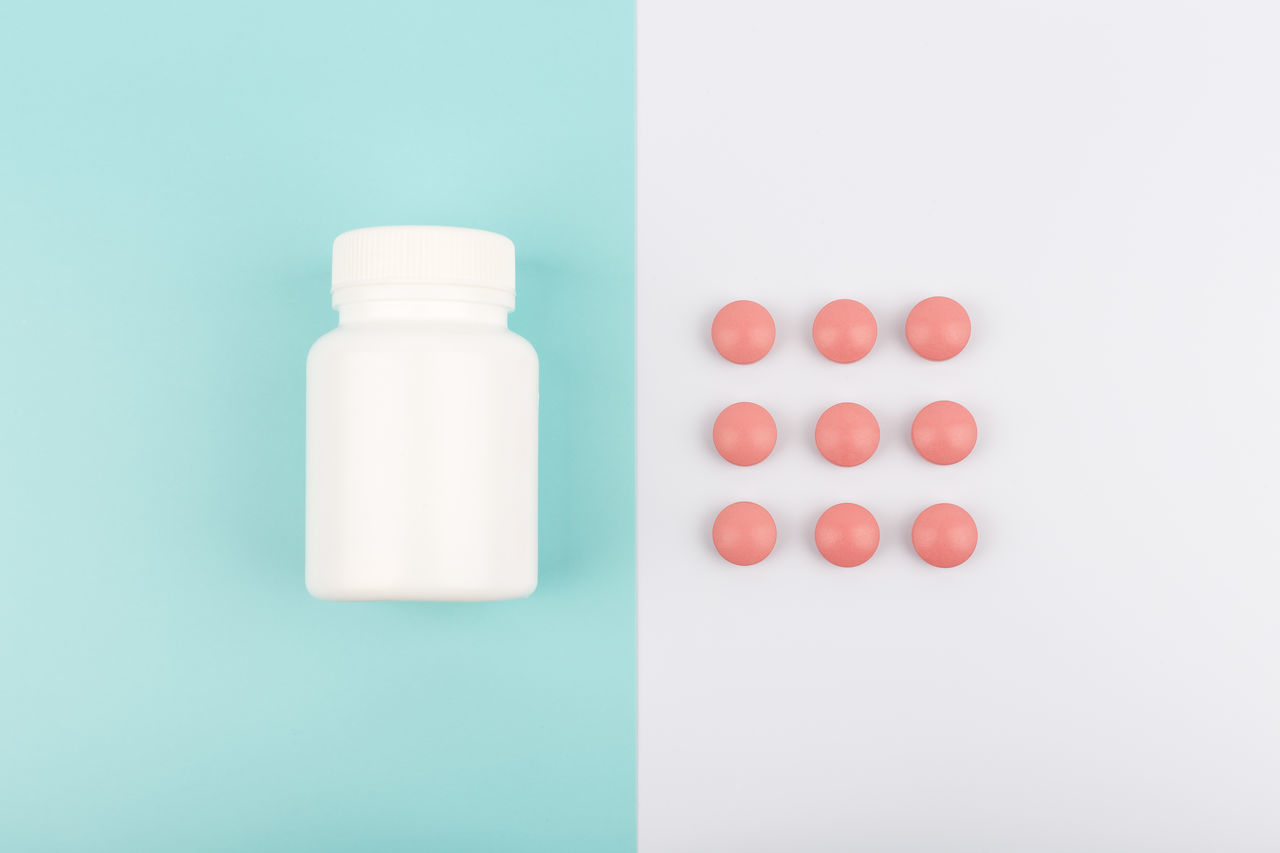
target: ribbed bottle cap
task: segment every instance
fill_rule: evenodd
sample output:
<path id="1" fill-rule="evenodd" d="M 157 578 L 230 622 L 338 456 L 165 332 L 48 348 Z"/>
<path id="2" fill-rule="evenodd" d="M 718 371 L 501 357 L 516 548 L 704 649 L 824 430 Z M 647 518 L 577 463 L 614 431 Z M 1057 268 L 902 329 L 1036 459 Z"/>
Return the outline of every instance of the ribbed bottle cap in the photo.
<path id="1" fill-rule="evenodd" d="M 437 226 L 387 226 L 357 229 L 340 234 L 333 243 L 332 290 L 334 305 L 373 299 L 423 298 L 491 303 L 514 309 L 514 244 L 503 235 L 477 229 Z"/>

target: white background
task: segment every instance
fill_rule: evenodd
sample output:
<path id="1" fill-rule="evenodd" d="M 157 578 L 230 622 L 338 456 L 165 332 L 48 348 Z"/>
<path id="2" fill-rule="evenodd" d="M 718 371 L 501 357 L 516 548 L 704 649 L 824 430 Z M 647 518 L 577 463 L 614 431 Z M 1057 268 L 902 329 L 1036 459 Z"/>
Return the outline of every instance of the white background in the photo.
<path id="1" fill-rule="evenodd" d="M 1274 851 L 1280 849 L 1280 430 L 1277 425 L 1280 322 L 1279 18 L 1266 4 L 702 2 L 639 0 L 639 434 L 640 844 L 642 851 Z M 966 506 L 980 525 L 979 552 L 962 568 L 932 570 L 911 552 L 908 526 L 919 509 L 944 499 Z M 979 446 L 966 462 L 940 469 L 915 457 L 907 433 L 914 412 L 935 398 L 962 401 L 979 420 Z M 951 363 L 925 363 L 904 344 L 902 322 L 915 301 L 937 293 L 960 299 L 974 320 L 971 346 Z M 709 430 L 717 411 L 738 399 L 763 403 L 779 421 L 779 448 L 761 466 L 739 470 L 715 456 Z M 828 364 L 813 350 L 808 328 L 819 306 L 839 296 L 863 300 L 880 320 L 875 350 L 856 365 Z M 820 511 L 843 499 L 865 504 L 881 522 L 882 546 L 870 563 L 851 570 L 825 565 L 811 542 Z M 841 399 L 865 403 L 882 423 L 881 450 L 863 467 L 835 469 L 811 445 L 816 415 Z M 710 523 L 723 505 L 748 498 L 768 507 L 780 526 L 776 552 L 755 568 L 730 567 L 710 547 Z M 766 304 L 779 326 L 774 352 L 754 366 L 729 365 L 710 348 L 709 323 L 720 305 L 744 297 Z"/>

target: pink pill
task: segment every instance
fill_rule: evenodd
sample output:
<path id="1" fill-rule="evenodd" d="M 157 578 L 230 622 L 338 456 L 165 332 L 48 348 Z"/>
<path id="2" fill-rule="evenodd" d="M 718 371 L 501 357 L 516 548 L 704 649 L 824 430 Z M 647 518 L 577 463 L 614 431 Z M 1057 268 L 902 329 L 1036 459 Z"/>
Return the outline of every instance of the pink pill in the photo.
<path id="1" fill-rule="evenodd" d="M 926 406 L 916 415 L 911 428 L 911 437 L 913 445 L 924 459 L 939 465 L 949 465 L 960 461 L 969 455 L 977 441 L 977 425 L 969 411 L 960 404 L 949 401 L 937 401 Z"/>
<path id="2" fill-rule="evenodd" d="M 741 466 L 755 465 L 769 456 L 776 443 L 777 432 L 774 420 L 766 409 L 756 403 L 740 402 L 729 406 L 718 415 L 713 426 L 713 443 L 722 457 L 733 464 Z"/>
<path id="3" fill-rule="evenodd" d="M 758 303 L 747 300 L 739 300 L 724 306 L 715 316 L 712 326 L 712 340 L 717 351 L 726 359 L 737 364 L 749 364 L 762 358 L 770 351 L 775 339 L 775 325 L 769 312 Z"/>
<path id="4" fill-rule="evenodd" d="M 851 567 L 865 563 L 877 550 L 880 539 L 879 527 L 871 513 L 862 506 L 852 503 L 840 503 L 829 508 L 820 517 L 816 525 L 814 534 L 815 544 L 824 558 L 836 566 Z"/>
<path id="5" fill-rule="evenodd" d="M 970 318 L 964 308 L 956 301 L 946 297 L 931 297 L 920 302 L 910 311 L 906 324 L 906 335 L 911 348 L 924 358 L 937 361 L 950 359 L 963 350 L 969 340 L 971 332 Z"/>
<path id="6" fill-rule="evenodd" d="M 776 526 L 769 512 L 756 503 L 744 501 L 731 504 L 723 509 L 714 521 L 712 535 L 714 546 L 721 556 L 730 563 L 742 566 L 758 563 L 770 554 L 776 542 Z"/>
<path id="7" fill-rule="evenodd" d="M 831 463 L 845 467 L 859 465 L 871 457 L 877 449 L 880 437 L 878 422 L 869 410 L 857 403 L 843 402 L 831 406 L 819 417 L 815 430 L 815 442 L 821 454 Z"/>
<path id="8" fill-rule="evenodd" d="M 940 503 L 929 507 L 919 514 L 912 527 L 912 543 L 917 553 L 925 562 L 937 567 L 953 567 L 965 562 L 973 553 L 977 545 L 978 533 L 974 520 L 963 508 L 949 503 Z"/>
<path id="9" fill-rule="evenodd" d="M 877 339 L 877 324 L 870 310 L 856 300 L 840 299 L 826 304 L 817 314 L 812 327 L 812 336 L 817 349 L 832 362 L 847 363 L 858 361 L 869 353 Z"/>

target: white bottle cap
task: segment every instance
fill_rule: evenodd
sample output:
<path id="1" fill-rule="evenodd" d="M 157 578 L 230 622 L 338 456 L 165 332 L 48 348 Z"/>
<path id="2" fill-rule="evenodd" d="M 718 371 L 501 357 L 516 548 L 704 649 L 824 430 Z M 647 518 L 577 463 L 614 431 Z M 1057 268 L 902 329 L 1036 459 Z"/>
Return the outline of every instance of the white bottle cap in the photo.
<path id="1" fill-rule="evenodd" d="M 332 293 L 334 307 L 356 301 L 395 299 L 431 299 L 489 303 L 514 309 L 514 244 L 506 236 L 482 230 L 439 226 L 387 226 L 357 229 L 340 234 L 334 241 L 332 265 Z"/>

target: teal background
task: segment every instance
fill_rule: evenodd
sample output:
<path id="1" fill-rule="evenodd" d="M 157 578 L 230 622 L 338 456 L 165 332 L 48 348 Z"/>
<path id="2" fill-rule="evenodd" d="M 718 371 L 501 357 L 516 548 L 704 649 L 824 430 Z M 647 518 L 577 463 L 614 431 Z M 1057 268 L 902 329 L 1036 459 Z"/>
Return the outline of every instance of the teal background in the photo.
<path id="1" fill-rule="evenodd" d="M 635 742 L 633 428 L 634 24 L 630 2 L 444 2 L 440 3 L 6 4 L 0 15 L 0 843 L 0 850 L 623 850 L 635 847 Z M 302 584 L 304 356 L 310 343 L 337 322 L 327 294 L 330 240 L 347 228 L 399 222 L 480 226 L 508 234 L 518 246 L 518 306 L 511 325 L 536 345 L 542 362 L 541 588 L 527 601 L 489 605 L 331 604 L 309 599 Z"/>

